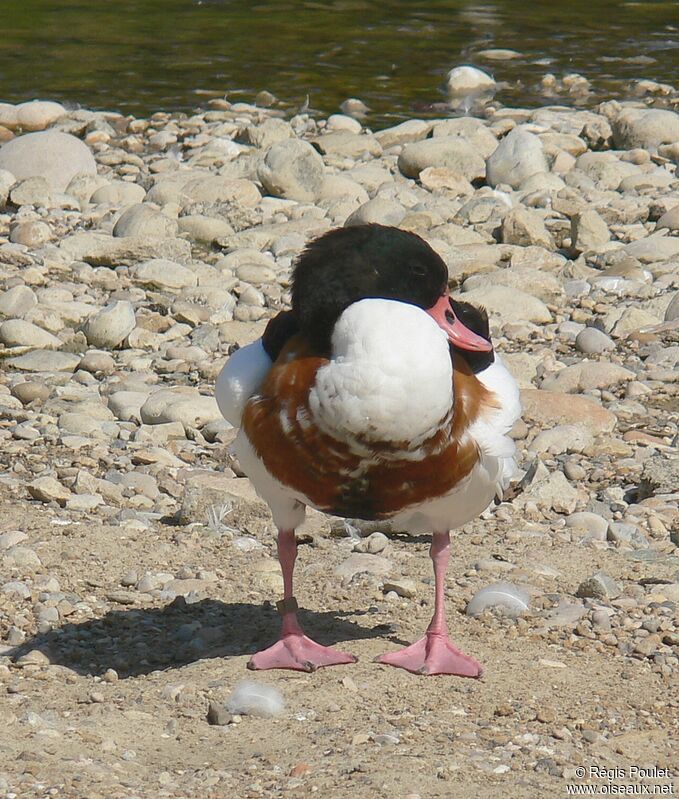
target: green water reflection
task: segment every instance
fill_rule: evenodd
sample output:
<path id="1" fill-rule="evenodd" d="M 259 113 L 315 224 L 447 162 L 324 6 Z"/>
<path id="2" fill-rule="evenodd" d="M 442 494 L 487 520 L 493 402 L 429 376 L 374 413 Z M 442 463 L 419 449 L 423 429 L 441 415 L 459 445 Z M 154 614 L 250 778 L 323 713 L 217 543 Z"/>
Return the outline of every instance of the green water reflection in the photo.
<path id="1" fill-rule="evenodd" d="M 250 100 L 263 88 L 291 103 L 302 103 L 308 93 L 312 107 L 331 112 L 348 96 L 359 96 L 374 110 L 373 122 L 412 116 L 414 106 L 441 99 L 436 90 L 448 68 L 459 63 L 478 63 L 509 84 L 500 97 L 505 103 L 544 103 L 538 81 L 545 72 L 581 71 L 602 91 L 620 92 L 631 79 L 643 77 L 675 83 L 679 74 L 679 4 L 672 2 L 622 2 L 614 0 L 451 2 L 377 2 L 341 0 L 334 2 L 257 2 L 160 0 L 2 0 L 0 43 L 0 100 L 15 102 L 34 97 L 53 98 L 75 104 L 147 115 L 155 110 L 189 110 L 229 91 L 229 98 Z M 513 48 L 524 54 L 519 60 L 490 63 L 476 54 L 490 47 Z"/>

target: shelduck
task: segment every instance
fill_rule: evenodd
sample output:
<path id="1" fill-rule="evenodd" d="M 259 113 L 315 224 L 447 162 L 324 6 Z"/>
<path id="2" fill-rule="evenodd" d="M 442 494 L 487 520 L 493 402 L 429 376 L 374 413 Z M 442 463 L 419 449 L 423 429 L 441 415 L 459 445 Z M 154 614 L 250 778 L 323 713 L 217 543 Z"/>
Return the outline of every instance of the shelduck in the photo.
<path id="1" fill-rule="evenodd" d="M 513 440 L 507 435 L 520 414 L 518 386 L 492 348 L 486 312 L 449 297 L 447 267 L 438 254 L 421 238 L 410 232 L 378 224 L 332 230 L 310 243 L 297 260 L 292 281 L 292 308 L 271 319 L 261 339 L 234 352 L 217 379 L 216 397 L 224 417 L 240 429 L 233 446 L 241 466 L 270 508 L 278 531 L 278 553 L 284 581 L 284 597 L 277 605 L 283 621 L 279 641 L 253 656 L 247 666 L 254 669 L 283 668 L 310 671 L 320 667 L 354 662 L 353 655 L 320 645 L 305 635 L 299 623 L 293 588 L 293 571 L 297 553 L 295 530 L 303 521 L 307 505 L 342 517 L 392 521 L 398 531 L 432 534 L 431 554 L 435 578 L 435 611 L 424 637 L 405 649 L 380 656 L 377 661 L 421 674 L 453 674 L 477 678 L 483 673 L 479 662 L 459 650 L 448 637 L 444 603 L 444 583 L 450 548 L 449 532 L 481 514 L 507 484 L 515 468 Z"/>

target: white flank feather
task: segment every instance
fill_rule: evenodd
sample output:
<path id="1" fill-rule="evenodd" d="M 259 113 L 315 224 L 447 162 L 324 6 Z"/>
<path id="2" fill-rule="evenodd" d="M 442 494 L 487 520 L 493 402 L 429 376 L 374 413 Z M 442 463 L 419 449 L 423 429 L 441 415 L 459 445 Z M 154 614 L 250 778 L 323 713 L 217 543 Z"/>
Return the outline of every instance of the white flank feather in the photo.
<path id="1" fill-rule="evenodd" d="M 226 363 L 216 380 L 215 391 L 215 397 L 220 410 L 225 419 L 235 426 L 240 426 L 242 415 L 247 401 L 257 390 L 271 367 L 272 362 L 264 349 L 261 339 L 235 351 Z"/>

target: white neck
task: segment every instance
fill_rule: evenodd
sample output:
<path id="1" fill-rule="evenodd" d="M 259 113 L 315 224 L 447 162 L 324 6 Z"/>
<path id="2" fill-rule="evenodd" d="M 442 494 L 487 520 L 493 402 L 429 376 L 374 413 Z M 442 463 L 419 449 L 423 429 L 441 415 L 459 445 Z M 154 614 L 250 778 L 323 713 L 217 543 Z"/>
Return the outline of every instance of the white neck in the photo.
<path id="1" fill-rule="evenodd" d="M 433 434 L 451 409 L 453 400 L 451 360 L 446 336 L 431 317 L 418 307 L 390 300 L 366 299 L 351 305 L 340 317 L 333 332 L 331 362 L 318 371 L 315 384 L 310 394 L 310 407 L 318 425 L 337 436 L 387 442 L 407 441 L 415 445 Z"/>

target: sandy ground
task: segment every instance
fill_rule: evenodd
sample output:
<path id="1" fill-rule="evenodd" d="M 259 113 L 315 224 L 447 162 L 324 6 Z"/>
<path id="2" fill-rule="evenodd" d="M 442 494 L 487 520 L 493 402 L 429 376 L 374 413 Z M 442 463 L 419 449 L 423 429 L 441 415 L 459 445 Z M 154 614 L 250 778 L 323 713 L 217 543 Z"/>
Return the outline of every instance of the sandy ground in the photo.
<path id="1" fill-rule="evenodd" d="M 443 677 L 425 678 L 373 663 L 374 656 L 418 637 L 431 614 L 431 580 L 426 540 L 392 537 L 385 553 L 417 584 L 416 598 L 387 602 L 368 578 L 342 586 L 332 570 L 347 554 L 347 539 L 339 542 L 317 535 L 300 548 L 297 590 L 308 632 L 324 643 L 337 643 L 359 656 L 359 663 L 306 674 L 282 671 L 255 674 L 246 670 L 248 655 L 274 638 L 278 621 L 269 601 L 276 598 L 261 579 L 273 570 L 274 562 L 257 554 L 258 571 L 252 571 L 253 554 L 239 551 L 224 539 L 161 524 L 135 534 L 97 523 L 58 524 L 60 511 L 33 507 L 2 492 L 3 528 L 26 530 L 46 569 L 59 580 L 61 587 L 105 608 L 127 570 L 176 571 L 187 565 L 219 574 L 207 597 L 188 605 L 182 600 L 119 605 L 82 621 L 77 616 L 59 629 L 29 639 L 21 651 L 46 652 L 51 662 L 0 670 L 0 780 L 6 780 L 6 795 L 104 798 L 168 796 L 240 797 L 334 795 L 353 797 L 565 796 L 567 783 L 609 784 L 604 780 L 577 780 L 576 767 L 676 766 L 677 684 L 652 672 L 646 662 L 628 658 L 557 628 L 547 634 L 532 620 L 516 624 L 492 616 L 470 619 L 462 612 L 478 578 L 462 578 L 478 559 L 499 556 L 527 569 L 546 562 L 563 575 L 552 579 L 552 591 L 569 590 L 596 567 L 618 578 L 642 579 L 645 569 L 617 551 L 601 551 L 582 557 L 549 533 L 517 535 L 517 522 L 479 521 L 455 535 L 448 585 L 450 625 L 458 644 L 485 663 L 485 676 L 477 681 Z M 227 726 L 210 726 L 205 719 L 209 700 L 224 701 L 237 681 L 249 677 L 277 686 L 286 700 L 285 712 L 273 720 L 243 716 Z M 268 548 L 273 541 L 264 529 L 260 537 Z"/>

